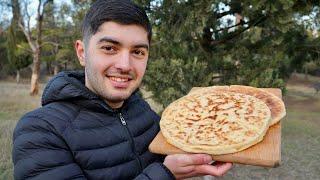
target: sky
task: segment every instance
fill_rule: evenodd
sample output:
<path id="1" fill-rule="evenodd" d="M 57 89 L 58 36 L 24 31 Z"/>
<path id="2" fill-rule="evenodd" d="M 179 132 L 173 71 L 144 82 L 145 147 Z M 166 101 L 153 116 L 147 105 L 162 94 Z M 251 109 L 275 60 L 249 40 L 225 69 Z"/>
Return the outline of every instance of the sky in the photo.
<path id="1" fill-rule="evenodd" d="M 36 22 L 35 20 L 36 12 L 39 1 L 35 0 L 28 0 L 26 1 L 30 2 L 28 6 L 28 12 L 31 16 L 31 23 L 30 21 L 31 26 L 35 26 Z M 2 21 L 1 24 L 3 23 L 7 24 L 11 22 L 10 21 L 12 17 L 11 9 L 0 5 L 0 21 Z M 71 0 L 54 0 L 54 3 L 59 6 L 64 3 L 71 4 Z"/>
<path id="2" fill-rule="evenodd" d="M 35 26 L 36 23 L 35 19 L 35 15 L 39 1 L 31 0 L 31 2 L 28 8 L 29 10 L 30 8 L 30 13 L 33 13 L 32 18 L 30 23 L 32 27 Z M 64 3 L 69 4 L 71 4 L 71 0 L 54 0 L 54 3 L 59 6 Z"/>

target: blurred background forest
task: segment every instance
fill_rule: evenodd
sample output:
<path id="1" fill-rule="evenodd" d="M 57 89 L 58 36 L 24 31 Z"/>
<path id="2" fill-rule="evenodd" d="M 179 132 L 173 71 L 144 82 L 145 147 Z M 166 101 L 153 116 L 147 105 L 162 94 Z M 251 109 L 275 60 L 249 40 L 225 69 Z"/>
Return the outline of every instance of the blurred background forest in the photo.
<path id="1" fill-rule="evenodd" d="M 284 132 L 284 138 L 289 138 L 284 142 L 285 162 L 284 170 L 274 170 L 252 169 L 259 174 L 274 172 L 274 178 L 281 177 L 306 178 L 299 173 L 303 173 L 308 177 L 320 178 L 320 162 L 313 162 L 320 159 L 319 149 L 320 145 L 319 135 L 320 99 L 316 93 L 320 88 L 320 0 L 245 0 L 241 1 L 231 0 L 134 0 L 140 5 L 144 7 L 153 25 L 153 34 L 147 72 L 144 78 L 142 89 L 148 91 L 146 98 L 154 100 L 157 104 L 154 108 L 159 112 L 164 107 L 174 100 L 188 93 L 192 87 L 197 86 L 240 84 L 258 87 L 277 87 L 282 89 L 286 92 L 285 101 L 287 106 L 288 116 L 291 120 Z M 73 48 L 75 40 L 81 38 L 81 21 L 92 0 L 0 0 L 0 107 L 0 146 L 5 148 L 1 149 L 0 162 L 0 179 L 12 179 L 11 148 L 11 134 L 16 122 L 22 114 L 39 106 L 41 92 L 43 87 L 49 78 L 60 71 L 82 69 L 79 65 Z M 255 178 L 256 174 L 242 176 L 236 173 L 249 173 L 250 168 L 233 170 L 229 177 L 250 177 Z M 307 151 L 311 152 L 307 159 L 295 159 L 295 154 L 302 154 Z M 296 163 L 310 166 L 309 170 L 293 169 Z M 301 141 L 308 143 L 301 147 Z M 298 121 L 306 118 L 305 122 Z"/>
<path id="2" fill-rule="evenodd" d="M 297 0 L 256 1 L 209 0 L 136 0 L 136 2 L 145 8 L 153 25 L 153 36 L 151 53 L 148 69 L 143 85 L 154 94 L 153 98 L 161 104 L 166 105 L 175 99 L 185 94 L 194 86 L 204 86 L 220 84 L 241 84 L 259 87 L 274 87 L 285 88 L 285 83 L 293 72 L 299 72 L 307 74 L 320 75 L 320 45 L 319 28 L 320 24 L 319 1 Z M 80 69 L 74 51 L 73 45 L 75 40 L 81 38 L 80 26 L 85 12 L 91 1 L 75 0 L 63 1 L 44 0 L 40 1 L 20 0 L 0 0 L 2 13 L 0 27 L 0 79 L 15 76 L 18 83 L 22 77 L 30 79 L 31 86 L 30 94 L 38 94 L 38 82 L 62 70 Z"/>

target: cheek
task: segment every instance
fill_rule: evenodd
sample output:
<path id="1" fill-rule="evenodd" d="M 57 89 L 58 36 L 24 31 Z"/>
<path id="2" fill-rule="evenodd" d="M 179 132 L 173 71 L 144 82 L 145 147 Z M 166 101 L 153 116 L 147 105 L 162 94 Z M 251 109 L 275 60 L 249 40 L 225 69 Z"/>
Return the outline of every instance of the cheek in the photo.
<path id="1" fill-rule="evenodd" d="M 147 61 L 140 61 L 142 62 L 137 62 L 134 64 L 135 70 L 136 68 L 136 72 L 139 76 L 143 76 L 145 72 L 147 64 Z"/>
<path id="2" fill-rule="evenodd" d="M 96 71 L 97 73 L 101 72 L 100 73 L 105 71 L 106 69 L 110 67 L 111 64 L 107 62 L 111 61 L 109 60 L 105 60 L 107 59 L 102 57 L 96 56 L 95 56 L 93 60 L 92 57 L 89 61 L 91 62 L 89 63 L 91 68 L 92 69 Z"/>

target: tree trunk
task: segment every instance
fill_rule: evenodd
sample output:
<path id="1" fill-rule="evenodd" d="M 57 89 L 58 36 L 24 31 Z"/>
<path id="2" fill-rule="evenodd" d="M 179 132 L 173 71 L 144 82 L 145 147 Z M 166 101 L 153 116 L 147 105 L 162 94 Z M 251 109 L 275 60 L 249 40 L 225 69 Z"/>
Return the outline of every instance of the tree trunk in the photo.
<path id="1" fill-rule="evenodd" d="M 52 75 L 53 74 L 52 67 L 52 63 L 50 61 L 46 61 L 46 69 L 47 73 L 46 71 L 47 75 Z"/>
<path id="2" fill-rule="evenodd" d="M 307 80 L 308 80 L 308 68 L 305 68 L 304 71 L 305 76 L 304 79 Z"/>
<path id="3" fill-rule="evenodd" d="M 40 68 L 40 58 L 39 60 L 40 56 L 39 52 L 38 50 L 35 54 L 34 52 L 33 59 L 33 65 L 32 69 L 31 84 L 30 95 L 32 95 L 33 96 L 38 94 L 39 92 L 39 84 Z"/>
<path id="4" fill-rule="evenodd" d="M 237 13 L 235 14 L 236 18 L 236 24 L 239 24 L 243 18 L 240 14 Z"/>
<path id="5" fill-rule="evenodd" d="M 16 73 L 16 83 L 19 84 L 20 82 L 20 70 L 17 70 Z"/>
<path id="6" fill-rule="evenodd" d="M 60 68 L 59 67 L 58 63 L 54 65 L 54 75 L 58 74 Z"/>
<path id="7" fill-rule="evenodd" d="M 44 1 L 38 0 L 37 15 L 36 22 L 37 20 L 36 31 L 34 37 L 29 25 L 30 21 L 30 16 L 27 14 L 25 15 L 29 17 L 28 22 L 28 26 L 24 25 L 23 20 L 22 22 L 23 17 L 20 17 L 19 26 L 23 32 L 33 53 L 33 63 L 31 80 L 31 84 L 30 95 L 37 95 L 39 92 L 39 86 L 40 66 L 40 60 L 42 41 L 42 27 L 44 11 L 45 7 L 51 2 L 53 2 L 52 0 L 48 0 Z"/>

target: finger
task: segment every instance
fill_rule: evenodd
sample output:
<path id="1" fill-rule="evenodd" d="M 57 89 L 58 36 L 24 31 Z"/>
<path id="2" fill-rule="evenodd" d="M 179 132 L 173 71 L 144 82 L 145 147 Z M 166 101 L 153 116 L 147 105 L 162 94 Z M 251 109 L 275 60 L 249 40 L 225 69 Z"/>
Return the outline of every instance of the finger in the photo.
<path id="1" fill-rule="evenodd" d="M 215 164 L 218 164 L 212 168 L 217 168 L 216 169 L 214 173 L 213 171 L 209 169 L 213 167 L 211 166 L 213 165 L 202 165 L 188 166 L 184 168 L 187 168 L 192 167 L 191 171 L 187 172 L 186 171 L 182 172 L 176 174 L 177 179 L 181 179 L 188 178 L 192 177 L 209 175 L 216 176 L 221 176 L 225 174 L 232 166 L 232 163 L 215 162 Z M 226 169 L 222 169 L 226 166 L 230 166 L 231 164 L 231 167 Z M 204 167 L 204 166 L 208 166 L 209 167 Z M 218 171 L 221 170 L 221 172 Z"/>
<path id="2" fill-rule="evenodd" d="M 190 166 L 185 166 L 179 167 L 175 169 L 175 173 L 182 174 L 186 174 L 194 171 L 195 170 L 195 166 L 193 165 L 188 165 Z"/>
<path id="3" fill-rule="evenodd" d="M 211 162 L 212 161 L 212 157 L 210 155 L 206 154 L 183 154 L 183 155 L 179 157 L 179 160 L 184 166 L 195 165 L 207 164 Z"/>
<path id="4" fill-rule="evenodd" d="M 225 172 L 231 169 L 233 165 L 232 163 L 218 162 L 217 163 L 215 166 L 216 166 L 218 170 L 225 171 Z"/>
<path id="5" fill-rule="evenodd" d="M 220 164 L 216 166 L 208 165 L 199 165 L 195 167 L 195 172 L 201 174 L 205 174 L 215 176 L 220 176 L 224 175 L 227 171 L 231 169 L 232 165 L 232 163 L 220 163 Z"/>

